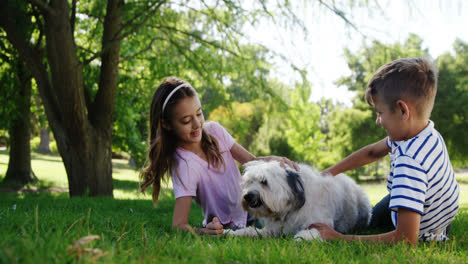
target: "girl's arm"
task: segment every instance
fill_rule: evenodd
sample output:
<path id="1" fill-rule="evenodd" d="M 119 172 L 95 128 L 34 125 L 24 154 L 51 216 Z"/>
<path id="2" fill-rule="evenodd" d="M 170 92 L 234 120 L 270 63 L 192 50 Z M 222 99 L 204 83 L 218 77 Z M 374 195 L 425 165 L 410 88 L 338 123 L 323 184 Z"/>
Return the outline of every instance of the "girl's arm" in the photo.
<path id="1" fill-rule="evenodd" d="M 340 173 L 368 164 L 377 160 L 383 157 L 388 154 L 391 150 L 387 145 L 387 139 L 385 138 L 373 144 L 364 147 L 348 156 L 333 166 L 322 171 L 322 175 L 330 174 L 334 176 Z"/>
<path id="2" fill-rule="evenodd" d="M 419 232 L 421 215 L 414 211 L 408 209 L 402 208 L 398 208 L 398 222 L 397 226 L 395 230 L 387 233 L 375 235 L 362 236 L 354 235 L 343 235 L 337 232 L 327 225 L 325 224 L 314 224 L 309 227 L 316 228 L 320 233 L 322 239 L 327 240 L 340 239 L 348 241 L 358 240 L 359 241 L 368 241 L 373 242 L 394 244 L 403 241 L 412 245 L 416 245 L 418 241 Z"/>
<path id="3" fill-rule="evenodd" d="M 276 160 L 280 162 L 282 167 L 286 167 L 283 165 L 286 164 L 298 171 L 300 170 L 299 166 L 294 162 L 284 157 L 274 156 L 256 157 L 252 154 L 249 152 L 239 144 L 235 142 L 230 151 L 234 159 L 243 165 L 244 164 L 250 161 L 255 160 L 262 160 L 269 161 Z"/>
<path id="4" fill-rule="evenodd" d="M 255 159 L 257 158 L 252 154 L 249 152 L 239 144 L 238 143 L 234 143 L 230 151 L 234 159 L 243 165 L 244 164 Z"/>
<path id="5" fill-rule="evenodd" d="M 176 199 L 174 210 L 172 226 L 174 228 L 178 228 L 182 230 L 190 231 L 192 230 L 198 233 L 202 234 L 206 234 L 214 236 L 221 236 L 223 233 L 223 227 L 219 221 L 214 221 L 207 224 L 206 228 L 195 228 L 191 227 L 188 223 L 188 219 L 190 211 L 191 205 L 192 197 L 188 196 L 183 196 L 185 197 L 180 197 Z"/>

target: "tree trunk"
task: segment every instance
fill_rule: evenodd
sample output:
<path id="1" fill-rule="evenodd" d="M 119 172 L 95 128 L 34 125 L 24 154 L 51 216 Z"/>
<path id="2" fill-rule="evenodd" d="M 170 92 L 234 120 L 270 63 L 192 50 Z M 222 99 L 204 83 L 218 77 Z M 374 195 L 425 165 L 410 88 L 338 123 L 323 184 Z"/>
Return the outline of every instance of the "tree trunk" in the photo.
<path id="1" fill-rule="evenodd" d="M 5 30 L 10 41 L 18 51 L 21 57 L 27 64 L 36 80 L 43 104 L 61 156 L 67 172 L 70 196 L 81 196 L 89 192 L 89 196 L 112 196 L 113 187 L 111 155 L 112 131 L 115 97 L 117 86 L 120 49 L 120 42 L 119 35 L 122 23 L 123 0 L 108 0 L 106 16 L 104 20 L 99 88 L 93 101 L 86 105 L 82 65 L 78 58 L 74 40 L 74 34 L 70 20 L 71 11 L 67 0 L 50 0 L 47 4 L 39 0 L 39 7 L 44 18 L 48 66 L 43 63 L 44 59 L 29 44 L 29 39 L 22 38 L 15 29 L 15 19 L 19 18 L 28 21 L 28 13 L 14 8 L 13 1 L 3 0 L 0 4 L 0 24 Z"/>
<path id="2" fill-rule="evenodd" d="M 49 154 L 51 153 L 50 146 L 50 137 L 48 129 L 45 127 L 40 127 L 40 143 L 38 148 L 38 152 L 40 153 Z"/>
<path id="3" fill-rule="evenodd" d="M 23 185 L 37 181 L 37 177 L 33 173 L 31 165 L 30 140 L 30 123 L 31 111 L 30 107 L 31 93 L 31 76 L 27 71 L 22 62 L 18 62 L 17 72 L 18 74 L 18 81 L 17 86 L 19 90 L 19 95 L 16 99 L 17 101 L 16 105 L 18 108 L 18 114 L 13 120 L 9 130 L 10 136 L 10 151 L 8 167 L 4 181 Z"/>

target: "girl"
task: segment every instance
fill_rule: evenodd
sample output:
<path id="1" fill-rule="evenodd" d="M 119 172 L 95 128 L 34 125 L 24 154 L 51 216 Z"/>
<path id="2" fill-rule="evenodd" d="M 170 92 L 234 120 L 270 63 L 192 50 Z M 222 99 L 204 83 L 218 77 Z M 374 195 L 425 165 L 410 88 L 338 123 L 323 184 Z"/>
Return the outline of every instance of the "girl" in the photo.
<path id="1" fill-rule="evenodd" d="M 188 223 L 191 202 L 193 197 L 202 207 L 204 218 L 203 224 L 204 228 L 195 229 L 198 233 L 216 235 L 222 234 L 223 228 L 241 228 L 246 226 L 247 214 L 242 208 L 241 203 L 240 173 L 234 160 L 242 164 L 255 159 L 278 160 L 297 170 L 298 166 L 287 159 L 274 156 L 257 158 L 235 142 L 231 136 L 222 126 L 215 122 L 205 122 L 200 101 L 196 92 L 189 83 L 174 77 L 168 77 L 163 81 L 154 94 L 151 105 L 150 122 L 149 150 L 148 154 L 149 164 L 143 171 L 141 189 L 143 193 L 151 184 L 153 188 L 153 202 L 156 203 L 160 192 L 161 180 L 170 171 L 172 179 L 174 194 L 176 199 L 173 217 L 172 226 L 185 230 L 192 230 Z"/>

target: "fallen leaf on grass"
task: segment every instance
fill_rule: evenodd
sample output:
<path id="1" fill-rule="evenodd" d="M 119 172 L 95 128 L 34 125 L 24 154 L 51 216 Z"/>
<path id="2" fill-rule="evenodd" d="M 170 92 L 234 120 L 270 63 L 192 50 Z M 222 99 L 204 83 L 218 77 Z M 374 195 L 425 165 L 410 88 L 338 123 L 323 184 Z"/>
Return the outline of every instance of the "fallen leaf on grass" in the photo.
<path id="1" fill-rule="evenodd" d="M 103 252 L 101 249 L 97 248 L 83 248 L 83 246 L 94 240 L 100 239 L 100 237 L 96 235 L 88 235 L 90 236 L 83 237 L 74 242 L 74 244 L 67 247 L 67 253 L 72 256 L 79 258 L 86 254 L 91 254 L 93 259 L 96 260 L 108 254 L 108 252 Z"/>
<path id="2" fill-rule="evenodd" d="M 90 235 L 81 238 L 74 242 L 73 246 L 69 246 L 67 249 L 68 251 L 68 248 L 72 249 L 76 249 L 80 248 L 86 244 L 90 242 L 101 238 L 97 235 Z"/>

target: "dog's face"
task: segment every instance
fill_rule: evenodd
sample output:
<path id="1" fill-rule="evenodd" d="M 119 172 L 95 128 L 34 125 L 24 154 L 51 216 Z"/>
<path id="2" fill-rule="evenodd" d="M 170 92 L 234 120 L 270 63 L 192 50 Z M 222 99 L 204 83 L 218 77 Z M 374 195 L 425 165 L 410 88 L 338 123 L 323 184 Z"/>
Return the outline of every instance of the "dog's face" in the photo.
<path id="1" fill-rule="evenodd" d="M 243 191 L 242 198 L 242 207 L 251 214 L 257 217 L 280 217 L 286 214 L 292 210 L 297 210 L 305 203 L 304 192 L 302 181 L 296 172 L 282 168 L 278 162 L 273 162 L 253 161 L 246 164 L 246 168 L 243 176 L 242 187 Z"/>

